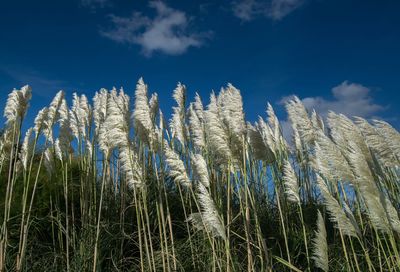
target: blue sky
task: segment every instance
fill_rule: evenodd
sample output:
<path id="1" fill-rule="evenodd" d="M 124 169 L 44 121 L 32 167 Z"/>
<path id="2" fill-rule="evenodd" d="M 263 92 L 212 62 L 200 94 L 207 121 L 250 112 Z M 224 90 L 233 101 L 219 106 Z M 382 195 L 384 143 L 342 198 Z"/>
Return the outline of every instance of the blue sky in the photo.
<path id="1" fill-rule="evenodd" d="M 324 115 L 330 109 L 350 115 L 357 115 L 367 118 L 384 118 L 399 128 L 400 74 L 400 2 L 395 0 L 370 1 L 366 0 L 282 0 L 202 1 L 158 1 L 98 0 L 30 1 L 15 0 L 1 2 L 0 7 L 0 102 L 4 106 L 7 93 L 28 83 L 32 86 L 34 95 L 30 112 L 33 117 L 39 109 L 47 105 L 58 90 L 63 89 L 71 96 L 74 91 L 85 94 L 90 97 L 101 88 L 123 87 L 128 94 L 133 95 L 135 84 L 139 77 L 143 76 L 151 91 L 156 91 L 159 95 L 162 109 L 168 114 L 173 103 L 171 96 L 178 80 L 187 85 L 189 98 L 193 98 L 196 91 L 201 95 L 206 105 L 211 90 L 217 91 L 229 82 L 241 90 L 248 120 L 255 120 L 258 115 L 264 115 L 266 105 L 269 101 L 282 119 L 286 118 L 282 103 L 289 95 L 297 94 L 309 108 L 315 108 Z"/>

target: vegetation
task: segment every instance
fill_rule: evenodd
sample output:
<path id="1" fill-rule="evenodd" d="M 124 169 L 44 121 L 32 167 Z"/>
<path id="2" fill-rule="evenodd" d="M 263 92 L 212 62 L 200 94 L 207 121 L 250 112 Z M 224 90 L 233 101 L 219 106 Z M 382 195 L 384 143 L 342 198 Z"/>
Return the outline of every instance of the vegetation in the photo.
<path id="1" fill-rule="evenodd" d="M 255 124 L 246 123 L 240 92 L 230 84 L 217 95 L 212 93 L 206 109 L 197 94 L 193 103 L 186 102 L 185 85 L 178 84 L 172 95 L 176 102 L 170 122 L 165 122 L 156 93 L 149 97 L 147 85 L 140 79 L 137 84 L 132 115 L 129 96 L 122 91 L 101 89 L 94 97 L 92 107 L 86 97 L 74 94 L 72 105 L 69 109 L 63 92 L 59 92 L 50 105 L 39 112 L 32 128 L 25 132 L 21 130 L 31 96 L 31 89 L 27 86 L 10 93 L 4 112 L 6 123 L 0 140 L 0 184 L 1 196 L 0 271 L 319 271 L 400 271 L 400 223 L 398 215 L 400 206 L 400 134 L 386 122 L 375 120 L 369 122 L 360 118 L 350 119 L 343 115 L 331 112 L 325 121 L 315 112 L 308 112 L 296 96 L 286 105 L 293 133 L 289 142 L 283 137 L 281 126 L 270 104 L 267 109 L 267 119 L 260 118 Z"/>

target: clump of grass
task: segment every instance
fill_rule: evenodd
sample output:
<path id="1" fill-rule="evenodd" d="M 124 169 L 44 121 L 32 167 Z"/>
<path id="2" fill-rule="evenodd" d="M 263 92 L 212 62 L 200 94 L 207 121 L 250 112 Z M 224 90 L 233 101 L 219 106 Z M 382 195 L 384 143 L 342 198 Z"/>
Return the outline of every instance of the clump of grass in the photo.
<path id="1" fill-rule="evenodd" d="M 389 124 L 383 121 L 347 117 L 331 112 L 325 121 L 314 111 L 309 112 L 296 96 L 286 106 L 293 131 L 292 142 L 285 138 L 279 121 L 271 105 L 267 103 L 267 119 L 260 118 L 254 125 L 246 122 L 240 90 L 229 84 L 218 93 L 211 93 L 209 104 L 205 106 L 197 93 L 193 102 L 188 102 L 185 85 L 179 83 L 172 94 L 176 102 L 170 122 L 164 120 L 157 94 L 150 94 L 142 77 L 137 84 L 133 99 L 123 90 L 101 90 L 93 97 L 93 107 L 85 95 L 74 94 L 72 104 L 69 108 L 63 91 L 59 91 L 49 106 L 39 111 L 31 128 L 22 132 L 31 97 L 31 89 L 27 86 L 11 92 L 4 110 L 5 122 L 0 141 L 1 216 L 3 220 L 0 235 L 0 271 L 66 270 L 71 271 L 314 271 L 400 271 L 399 243 L 400 239 L 399 205 L 400 201 L 400 133 Z"/>

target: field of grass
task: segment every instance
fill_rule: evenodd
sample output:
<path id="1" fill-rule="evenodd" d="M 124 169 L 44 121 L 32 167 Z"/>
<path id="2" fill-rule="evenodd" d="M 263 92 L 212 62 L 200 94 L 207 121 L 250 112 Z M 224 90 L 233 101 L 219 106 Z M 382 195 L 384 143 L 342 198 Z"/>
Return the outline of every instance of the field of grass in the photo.
<path id="1" fill-rule="evenodd" d="M 176 101 L 171 120 L 165 120 L 159 106 L 157 94 L 149 95 L 147 85 L 140 79 L 131 98 L 122 90 L 100 90 L 91 101 L 84 95 L 75 95 L 69 108 L 61 90 L 49 105 L 38 113 L 29 111 L 31 89 L 27 86 L 11 92 L 4 110 L 5 123 L 0 138 L 0 271 L 280 271 L 400 271 L 400 167 L 400 134 L 389 124 L 383 121 L 349 117 L 331 112 L 324 121 L 315 111 L 309 113 L 296 96 L 285 104 L 292 129 L 290 140 L 283 137 L 281 125 L 272 108 L 268 103 L 266 115 L 253 124 L 246 122 L 240 92 L 230 83 L 217 94 L 212 93 L 208 105 L 204 106 L 199 96 L 192 102 L 186 100 L 185 85 L 178 84 L 172 95 Z M 22 131 L 25 115 L 37 115 L 35 121 L 27 131 Z"/>

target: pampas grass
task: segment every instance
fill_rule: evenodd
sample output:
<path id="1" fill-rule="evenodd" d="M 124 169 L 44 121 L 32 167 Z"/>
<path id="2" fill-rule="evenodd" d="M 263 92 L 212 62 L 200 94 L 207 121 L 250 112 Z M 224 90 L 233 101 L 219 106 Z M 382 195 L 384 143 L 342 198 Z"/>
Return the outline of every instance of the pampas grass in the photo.
<path id="1" fill-rule="evenodd" d="M 152 143 L 154 135 L 153 134 L 153 117 L 157 113 L 158 103 L 156 96 L 152 97 L 152 105 L 150 105 L 148 98 L 148 93 L 147 86 L 144 82 L 142 78 L 140 78 L 136 86 L 135 97 L 135 106 L 133 114 L 133 118 L 136 132 L 139 138 L 144 142 Z"/>
<path id="2" fill-rule="evenodd" d="M 227 130 L 222 122 L 221 117 L 220 109 L 218 105 L 217 98 L 213 92 L 210 97 L 210 102 L 205 113 L 206 125 L 207 132 L 208 138 L 208 142 L 210 150 L 217 156 L 217 161 L 221 163 L 226 163 L 232 160 L 232 152 L 229 145 L 229 135 Z"/>
<path id="3" fill-rule="evenodd" d="M 315 236 L 313 240 L 313 255 L 312 257 L 315 262 L 316 266 L 326 272 L 330 271 L 329 270 L 328 246 L 327 243 L 327 234 L 324 220 L 320 211 L 318 211 L 317 224 L 317 231 L 315 231 Z"/>
<path id="4" fill-rule="evenodd" d="M 292 166 L 291 165 L 288 161 L 286 161 L 283 168 L 283 173 L 284 177 L 283 177 L 285 188 L 285 192 L 289 201 L 296 203 L 300 203 L 299 189 L 298 184 L 297 177 Z"/>
<path id="5" fill-rule="evenodd" d="M 165 148 L 165 152 L 166 162 L 170 168 L 169 173 L 170 176 L 174 178 L 174 180 L 185 188 L 188 188 L 192 186 L 192 183 L 186 170 L 184 163 L 176 152 L 170 147 L 169 147 L 168 143 L 164 143 Z"/>
<path id="6" fill-rule="evenodd" d="M 357 236 L 357 226 L 353 225 L 353 223 L 347 216 L 337 199 L 332 196 L 327 186 L 320 176 L 317 176 L 317 183 L 320 189 L 324 199 L 324 202 L 329 213 L 331 220 L 337 225 L 335 225 L 344 235 L 353 236 Z"/>
<path id="7" fill-rule="evenodd" d="M 166 123 L 162 112 L 163 104 L 156 93 L 150 94 L 144 80 L 140 77 L 134 91 L 100 89 L 91 101 L 84 95 L 73 94 L 72 101 L 68 101 L 63 91 L 58 92 L 48 106 L 39 111 L 32 124 L 26 124 L 25 120 L 31 97 L 31 89 L 27 86 L 11 91 L 4 109 L 5 124 L 0 139 L 1 216 L 3 220 L 0 235 L 0 271 L 272 271 L 400 271 L 399 237 L 400 229 L 399 209 L 400 195 L 400 137 L 398 131 L 385 121 L 354 118 L 331 111 L 325 120 L 314 110 L 308 110 L 299 98 L 294 97 L 285 103 L 293 133 L 286 136 L 272 106 L 267 103 L 266 120 L 261 117 L 254 123 L 246 122 L 242 97 L 238 89 L 229 84 L 218 93 L 212 93 L 206 105 L 197 93 L 190 99 L 192 93 L 179 82 L 172 94 L 174 101 L 170 123 Z"/>
<path id="8" fill-rule="evenodd" d="M 173 112 L 172 117 L 170 121 L 170 125 L 172 136 L 180 142 L 182 146 L 185 146 L 186 142 L 187 127 L 185 121 L 185 114 L 186 92 L 186 87 L 179 82 L 177 86 L 173 93 L 173 97 L 178 105 L 173 108 Z"/>
<path id="9" fill-rule="evenodd" d="M 29 105 L 30 100 L 32 96 L 31 90 L 30 86 L 26 85 L 19 90 L 15 89 L 9 94 L 6 105 L 4 111 L 4 116 L 6 119 L 6 124 L 10 125 L 15 122 L 24 118 Z"/>

